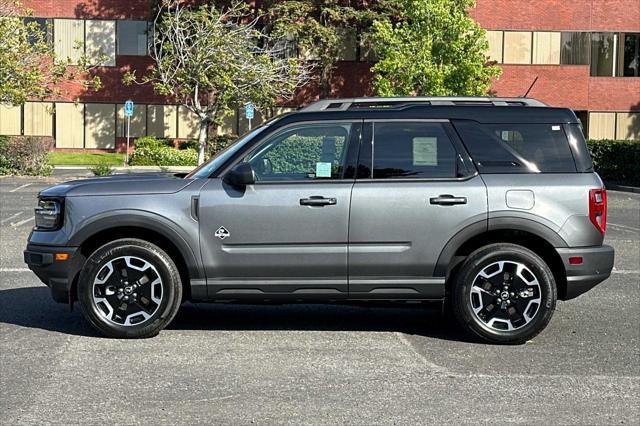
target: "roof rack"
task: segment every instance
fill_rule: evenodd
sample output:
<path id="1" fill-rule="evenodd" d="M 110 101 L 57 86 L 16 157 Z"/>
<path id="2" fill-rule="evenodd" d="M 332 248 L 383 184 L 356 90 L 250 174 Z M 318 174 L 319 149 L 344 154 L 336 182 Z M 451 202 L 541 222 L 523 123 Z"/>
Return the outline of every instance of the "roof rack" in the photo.
<path id="1" fill-rule="evenodd" d="M 341 111 L 357 109 L 376 109 L 397 108 L 416 105 L 449 106 L 519 106 L 542 107 L 547 105 L 537 100 L 529 98 L 520 98 L 514 97 L 510 98 L 486 97 L 364 97 L 360 98 L 326 99 L 317 101 L 299 110 L 305 112 L 330 111 Z"/>

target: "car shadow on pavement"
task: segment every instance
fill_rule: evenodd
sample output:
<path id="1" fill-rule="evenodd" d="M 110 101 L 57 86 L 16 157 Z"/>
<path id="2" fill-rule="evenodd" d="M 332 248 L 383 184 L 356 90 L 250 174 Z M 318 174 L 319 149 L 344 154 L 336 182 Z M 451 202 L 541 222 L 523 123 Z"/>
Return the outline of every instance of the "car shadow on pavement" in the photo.
<path id="1" fill-rule="evenodd" d="M 185 303 L 169 326 L 169 330 L 238 331 L 280 330 L 307 331 L 348 331 L 399 332 L 446 340 L 476 342 L 459 328 L 453 319 L 442 314 L 440 303 L 422 306 L 331 304 L 292 304 L 270 305 L 228 304 L 199 304 Z M 62 333 L 92 337 L 99 337 L 82 316 L 78 304 L 71 313 L 66 305 L 53 302 L 47 287 L 26 287 L 0 290 L 0 323 L 10 324 Z"/>

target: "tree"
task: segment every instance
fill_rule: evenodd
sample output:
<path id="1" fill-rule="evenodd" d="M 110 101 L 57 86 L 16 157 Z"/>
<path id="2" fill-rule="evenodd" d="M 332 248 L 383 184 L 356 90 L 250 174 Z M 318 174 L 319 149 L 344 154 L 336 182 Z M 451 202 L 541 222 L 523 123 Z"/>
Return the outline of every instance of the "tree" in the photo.
<path id="1" fill-rule="evenodd" d="M 374 90 L 379 96 L 428 95 L 435 96 L 473 96 L 486 95 L 489 91 L 492 79 L 499 76 L 502 70 L 493 63 L 489 62 L 486 53 L 488 46 L 484 30 L 468 16 L 467 10 L 475 5 L 475 0 L 399 0 L 402 13 L 394 23 L 391 19 L 375 21 L 373 28 L 373 44 L 380 61 L 371 69 L 374 73 Z"/>
<path id="2" fill-rule="evenodd" d="M 386 18 L 394 14 L 396 0 L 375 0 L 367 2 L 360 1 L 336 0 L 265 0 L 262 6 L 265 11 L 264 21 L 266 30 L 280 38 L 286 38 L 296 43 L 299 50 L 313 64 L 319 78 L 320 96 L 325 97 L 330 96 L 331 82 L 336 63 L 340 58 L 343 45 L 342 41 L 349 31 L 356 34 L 356 40 L 365 38 L 374 20 Z"/>
<path id="3" fill-rule="evenodd" d="M 127 73 L 124 78 L 125 83 L 151 83 L 158 93 L 173 99 L 193 112 L 199 120 L 199 165 L 204 161 L 207 142 L 206 137 L 209 125 L 220 125 L 224 116 L 247 102 L 251 101 L 260 109 L 274 105 L 277 100 L 289 97 L 308 80 L 308 70 L 294 59 L 287 59 L 276 42 L 257 29 L 258 18 L 248 18 L 248 9 L 244 3 L 236 3 L 223 10 L 214 5 L 186 6 L 179 1 L 166 1 L 160 8 L 153 25 L 153 48 L 151 54 L 154 64 L 148 73 L 137 81 L 135 72 Z"/>
<path id="4" fill-rule="evenodd" d="M 88 78 L 82 74 L 90 70 L 85 57 L 78 66 L 70 68 L 69 60 L 59 60 L 55 55 L 53 48 L 47 38 L 48 29 L 43 29 L 35 21 L 28 21 L 23 18 L 30 15 L 30 11 L 22 8 L 19 3 L 13 0 L 0 0 L 0 34 L 2 34 L 2 43 L 0 43 L 0 103 L 15 105 L 20 105 L 30 99 L 41 99 L 59 94 L 58 84 L 64 80 L 77 82 L 86 88 L 90 87 L 96 90 L 100 89 L 102 83 L 98 77 Z"/>

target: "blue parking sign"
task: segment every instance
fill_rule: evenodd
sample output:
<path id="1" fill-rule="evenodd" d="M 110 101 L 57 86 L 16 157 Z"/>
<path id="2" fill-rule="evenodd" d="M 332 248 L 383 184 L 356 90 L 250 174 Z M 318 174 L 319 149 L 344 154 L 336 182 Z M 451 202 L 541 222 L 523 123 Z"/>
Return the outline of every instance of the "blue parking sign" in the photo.
<path id="1" fill-rule="evenodd" d="M 127 100 L 124 105 L 124 113 L 126 117 L 130 117 L 133 116 L 134 109 L 134 105 L 133 101 L 129 100 Z"/>
<path id="2" fill-rule="evenodd" d="M 245 104 L 245 112 L 246 118 L 250 120 L 254 118 L 254 112 L 255 108 L 253 104 L 251 102 L 247 102 L 249 103 Z"/>

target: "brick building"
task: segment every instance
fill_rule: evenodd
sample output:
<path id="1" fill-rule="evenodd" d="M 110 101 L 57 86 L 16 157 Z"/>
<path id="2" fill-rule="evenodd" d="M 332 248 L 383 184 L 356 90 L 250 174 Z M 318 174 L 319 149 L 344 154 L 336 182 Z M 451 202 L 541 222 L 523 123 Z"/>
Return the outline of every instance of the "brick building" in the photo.
<path id="1" fill-rule="evenodd" d="M 488 54 L 502 66 L 503 73 L 492 89 L 500 96 L 521 96 L 530 89 L 529 95 L 555 106 L 567 106 L 575 110 L 590 138 L 640 139 L 640 0 L 478 0 L 471 14 L 488 32 L 490 47 Z M 141 70 L 151 62 L 147 55 L 147 22 L 150 18 L 150 0 L 24 0 L 25 5 L 33 11 L 33 17 L 44 27 L 53 28 L 51 40 L 58 56 L 77 59 L 76 41 L 83 42 L 86 56 L 102 59 L 97 69 L 104 86 L 99 92 L 86 91 L 81 84 L 67 83 L 61 87 L 60 97 L 42 102 L 30 102 L 21 107 L 0 106 L 0 134 L 53 136 L 58 149 L 113 149 L 121 147 L 125 133 L 123 103 L 129 98 L 137 103 L 131 129 L 133 137 L 148 135 L 182 139 L 196 137 L 195 118 L 185 109 L 171 104 L 147 87 L 121 85 L 122 74 L 131 68 Z M 357 45 L 356 37 L 347 32 L 343 41 L 344 47 L 332 84 L 332 96 L 343 97 L 371 95 L 370 55 L 362 54 L 368 50 Z M 226 120 L 224 132 L 243 133 L 248 125 L 240 113 Z M 317 99 L 317 88 L 310 84 L 287 108 Z"/>

